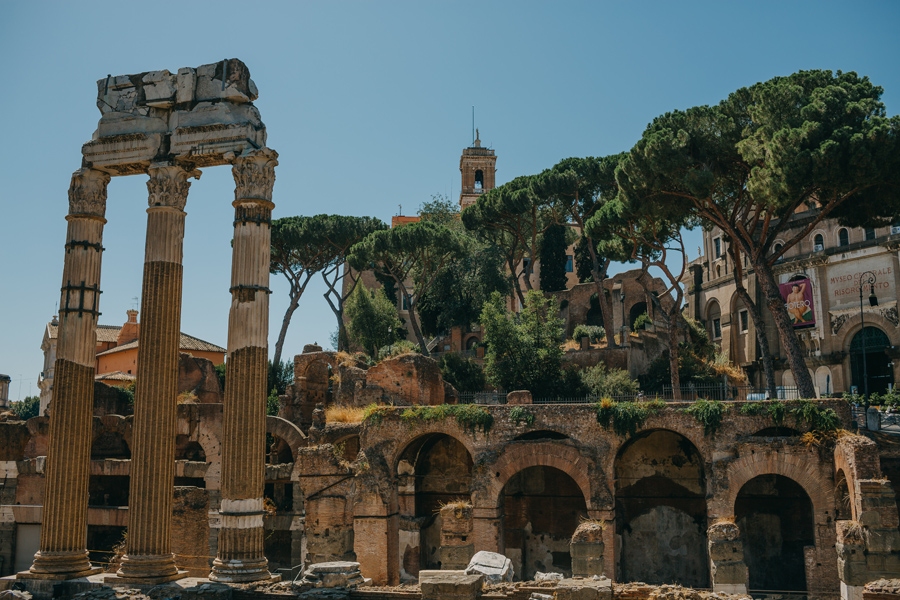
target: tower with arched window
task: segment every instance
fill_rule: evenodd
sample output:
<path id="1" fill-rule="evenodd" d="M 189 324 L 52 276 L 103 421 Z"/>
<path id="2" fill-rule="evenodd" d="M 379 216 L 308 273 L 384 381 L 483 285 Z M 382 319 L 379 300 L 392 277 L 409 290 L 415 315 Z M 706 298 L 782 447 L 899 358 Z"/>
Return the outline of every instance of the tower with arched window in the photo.
<path id="1" fill-rule="evenodd" d="M 476 202 L 480 195 L 495 187 L 496 157 L 494 149 L 481 147 L 480 135 L 476 135 L 473 145 L 463 150 L 460 161 L 461 182 L 460 208 L 462 209 Z"/>

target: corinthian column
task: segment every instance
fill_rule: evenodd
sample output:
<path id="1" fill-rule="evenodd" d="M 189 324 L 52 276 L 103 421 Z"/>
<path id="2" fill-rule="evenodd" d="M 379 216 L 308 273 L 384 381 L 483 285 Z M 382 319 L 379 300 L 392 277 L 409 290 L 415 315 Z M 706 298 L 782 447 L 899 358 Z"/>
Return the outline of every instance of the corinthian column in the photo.
<path id="1" fill-rule="evenodd" d="M 218 555 L 213 564 L 210 580 L 226 582 L 245 582 L 271 578 L 264 552 L 263 505 L 265 457 L 268 308 L 271 210 L 274 206 L 271 200 L 278 154 L 271 149 L 263 148 L 242 155 L 234 160 L 233 173 L 236 184 L 232 277 L 232 301 L 229 318 L 225 397 L 223 411 L 222 499 L 221 504 L 222 526 L 218 540 Z"/>
<path id="2" fill-rule="evenodd" d="M 173 502 L 176 408 L 182 284 L 182 256 L 186 203 L 191 177 L 199 178 L 201 172 L 166 163 L 153 163 L 148 170 L 149 203 L 141 307 L 141 328 L 138 355 L 131 478 L 126 552 L 116 578 L 133 583 L 159 583 L 184 577 L 186 572 L 178 572 L 170 546 L 170 530 Z"/>
<path id="3" fill-rule="evenodd" d="M 102 237 L 109 175 L 99 170 L 84 168 L 74 172 L 69 190 L 69 211 L 61 294 L 55 379 L 52 395 L 48 451 L 45 466 L 45 486 L 40 545 L 31 569 L 18 575 L 25 578 L 66 579 L 85 576 L 100 570 L 91 568 L 86 547 L 87 527 L 87 510 L 96 343 L 96 330 L 99 307 Z"/>

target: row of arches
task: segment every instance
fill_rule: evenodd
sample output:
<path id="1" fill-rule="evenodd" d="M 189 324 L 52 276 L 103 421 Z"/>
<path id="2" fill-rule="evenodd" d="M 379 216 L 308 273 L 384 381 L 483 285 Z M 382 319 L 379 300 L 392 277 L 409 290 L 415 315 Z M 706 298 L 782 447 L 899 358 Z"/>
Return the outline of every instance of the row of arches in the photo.
<path id="1" fill-rule="evenodd" d="M 642 581 L 653 584 L 674 583 L 697 587 L 710 587 L 706 532 L 708 525 L 706 466 L 696 446 L 681 433 L 659 429 L 641 433 L 624 444 L 615 458 L 614 520 L 615 574 L 619 581 Z M 565 457 L 567 447 L 578 453 L 558 432 L 532 432 L 532 439 L 516 440 L 522 445 L 517 454 L 543 457 L 532 461 L 498 459 L 494 464 L 500 532 L 500 551 L 511 559 L 517 576 L 527 580 L 540 571 L 572 575 L 568 542 L 581 520 L 596 514 L 585 472 L 569 467 Z M 750 479 L 738 490 L 731 509 L 742 534 L 752 590 L 806 590 L 804 548 L 815 545 L 813 503 L 801 484 L 780 474 L 761 474 Z M 445 433 L 429 433 L 410 442 L 400 454 L 397 462 L 401 519 L 417 525 L 418 546 L 408 544 L 399 557 L 401 572 L 414 577 L 420 569 L 440 569 L 440 506 L 460 499 L 478 506 L 484 502 L 481 490 L 473 490 L 473 455 L 463 442 Z M 547 443 L 556 444 L 555 453 L 547 454 Z M 540 447 L 539 452 L 528 453 L 529 443 Z"/>

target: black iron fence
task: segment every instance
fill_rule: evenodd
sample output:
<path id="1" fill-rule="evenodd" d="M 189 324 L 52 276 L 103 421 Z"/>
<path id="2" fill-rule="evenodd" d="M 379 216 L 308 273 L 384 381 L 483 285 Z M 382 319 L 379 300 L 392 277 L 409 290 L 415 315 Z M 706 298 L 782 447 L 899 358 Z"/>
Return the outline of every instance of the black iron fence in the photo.
<path id="1" fill-rule="evenodd" d="M 494 405 L 505 405 L 507 402 L 507 391 L 491 391 L 487 392 L 459 392 L 459 404 L 465 404 Z"/>
<path id="2" fill-rule="evenodd" d="M 770 399 L 795 400 L 800 398 L 798 388 L 789 386 L 778 386 L 774 398 L 766 390 L 750 386 L 740 386 L 728 385 L 724 384 L 689 384 L 682 386 L 679 401 L 691 402 L 700 399 L 727 401 L 758 401 Z M 507 391 L 490 391 L 488 392 L 463 392 L 459 394 L 459 402 L 466 404 L 493 405 L 503 405 L 507 403 Z M 531 403 L 538 405 L 559 405 L 592 404 L 600 401 L 603 397 L 594 395 L 584 396 L 534 396 Z M 617 402 L 626 401 L 646 401 L 657 399 L 670 402 L 675 400 L 671 386 L 664 386 L 662 393 L 650 394 L 639 393 L 611 396 L 610 399 Z"/>

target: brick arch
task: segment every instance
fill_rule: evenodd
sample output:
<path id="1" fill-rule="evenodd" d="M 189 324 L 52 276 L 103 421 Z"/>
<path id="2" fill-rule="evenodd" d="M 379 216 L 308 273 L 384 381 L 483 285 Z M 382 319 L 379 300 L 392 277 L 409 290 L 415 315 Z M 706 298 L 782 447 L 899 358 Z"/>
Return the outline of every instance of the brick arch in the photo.
<path id="1" fill-rule="evenodd" d="M 500 497 L 507 482 L 516 474 L 529 467 L 542 466 L 555 468 L 569 475 L 576 483 L 583 493 L 588 511 L 593 509 L 588 460 L 572 444 L 559 441 L 538 442 L 512 443 L 506 447 L 498 460 L 489 467 L 490 486 L 485 499 L 492 507 L 499 507 Z"/>
<path id="2" fill-rule="evenodd" d="M 773 451 L 741 456 L 729 465 L 726 474 L 728 488 L 718 507 L 716 517 L 722 517 L 733 515 L 738 494 L 745 484 L 757 476 L 774 474 L 786 477 L 799 484 L 804 490 L 811 500 L 816 523 L 824 523 L 826 513 L 833 503 L 834 495 L 832 482 L 820 478 L 816 472 L 816 461 L 802 455 L 778 453 Z"/>
<path id="3" fill-rule="evenodd" d="M 632 443 L 636 437 L 644 436 L 656 431 L 667 431 L 679 435 L 683 437 L 692 444 L 700 457 L 704 475 L 708 480 L 709 474 L 709 465 L 706 457 L 701 449 L 705 447 L 702 436 L 698 438 L 697 434 L 702 434 L 702 428 L 692 427 L 683 429 L 678 426 L 673 426 L 668 422 L 665 427 L 656 427 L 652 426 L 655 420 L 660 418 L 660 415 L 651 415 L 645 423 L 650 423 L 650 425 L 638 430 L 635 436 L 625 438 L 612 455 L 610 477 L 614 479 L 615 475 L 615 462 L 618 461 L 626 447 Z M 692 421 L 694 417 L 689 417 Z"/>
<path id="4" fill-rule="evenodd" d="M 432 435 L 445 435 L 452 438 L 466 448 L 473 461 L 476 454 L 476 450 L 471 436 L 465 435 L 461 435 L 458 427 L 454 425 L 433 424 L 425 429 L 416 431 L 411 435 L 401 440 L 398 444 L 390 462 L 391 472 L 391 477 L 396 475 L 400 459 L 411 444 L 424 437 Z"/>
<path id="5" fill-rule="evenodd" d="M 296 425 L 289 421 L 280 417 L 268 415 L 266 417 L 266 432 L 283 440 L 291 448 L 292 459 L 296 459 L 296 448 L 307 446 L 307 437 Z"/>

